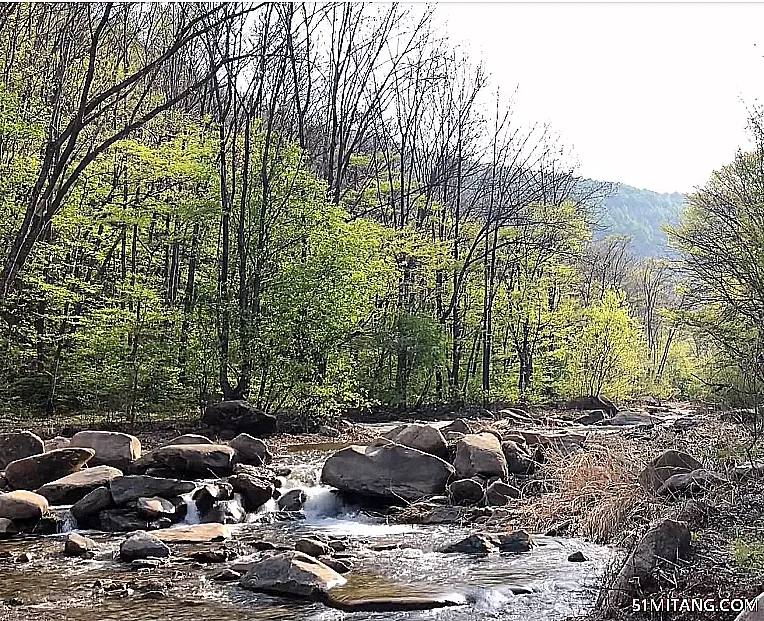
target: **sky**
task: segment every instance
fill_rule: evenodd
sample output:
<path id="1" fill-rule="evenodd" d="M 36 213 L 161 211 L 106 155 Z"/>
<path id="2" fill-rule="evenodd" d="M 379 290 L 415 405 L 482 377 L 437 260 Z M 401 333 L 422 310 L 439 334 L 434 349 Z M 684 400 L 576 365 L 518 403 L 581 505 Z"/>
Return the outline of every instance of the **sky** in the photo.
<path id="1" fill-rule="evenodd" d="M 435 12 L 450 40 L 465 50 L 473 60 L 482 60 L 491 77 L 491 85 L 506 93 L 516 90 L 514 117 L 524 123 L 548 123 L 574 155 L 582 175 L 600 180 L 614 181 L 662 192 L 687 192 L 705 183 L 712 171 L 731 161 L 737 149 L 749 145 L 746 129 L 747 112 L 758 103 L 764 103 L 764 4 L 680 3 L 439 3 Z"/>

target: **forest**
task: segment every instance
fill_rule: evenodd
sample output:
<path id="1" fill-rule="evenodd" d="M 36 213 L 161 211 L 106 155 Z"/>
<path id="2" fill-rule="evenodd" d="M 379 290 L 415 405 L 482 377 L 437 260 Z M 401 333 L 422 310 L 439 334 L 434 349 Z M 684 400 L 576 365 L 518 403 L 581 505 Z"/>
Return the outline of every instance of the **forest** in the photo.
<path id="1" fill-rule="evenodd" d="M 637 396 L 754 401 L 762 378 L 764 133 L 754 117 L 755 151 L 730 155 L 731 162 L 687 199 L 687 210 L 667 234 L 674 253 L 663 259 L 634 252 L 629 236 L 603 234 L 603 203 L 617 188 L 581 178 L 561 141 L 543 124 L 527 127 L 514 122 L 512 98 L 491 83 L 487 70 L 440 36 L 428 8 L 380 4 L 249 4 L 11 3 L 0 5 L 0 322 L 2 410 L 31 415 L 105 411 L 133 422 L 157 414 L 193 412 L 216 400 L 245 398 L 260 408 L 313 420 L 351 407 L 382 406 L 411 408 L 440 403 L 541 403 L 599 394 L 621 401 Z"/>

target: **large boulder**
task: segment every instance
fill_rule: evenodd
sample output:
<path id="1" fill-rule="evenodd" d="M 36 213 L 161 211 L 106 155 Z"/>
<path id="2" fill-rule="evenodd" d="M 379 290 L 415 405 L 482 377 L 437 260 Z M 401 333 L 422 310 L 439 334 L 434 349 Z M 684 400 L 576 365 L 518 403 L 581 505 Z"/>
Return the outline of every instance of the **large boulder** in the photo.
<path id="1" fill-rule="evenodd" d="M 419 450 L 440 457 L 445 457 L 447 453 L 447 447 L 446 442 L 440 430 L 430 425 L 415 423 L 401 425 L 384 434 L 384 436 L 397 444 Z"/>
<path id="2" fill-rule="evenodd" d="M 501 446 L 507 465 L 508 472 L 511 474 L 531 474 L 535 471 L 537 464 L 526 452 L 519 444 L 510 440 L 502 442 Z"/>
<path id="3" fill-rule="evenodd" d="M 236 453 L 230 446 L 207 444 L 192 445 L 170 445 L 159 448 L 150 452 L 133 464 L 133 470 L 137 472 L 144 472 L 150 468 L 159 468 L 181 473 L 205 476 L 224 476 L 232 473 L 234 460 Z"/>
<path id="4" fill-rule="evenodd" d="M 569 402 L 565 405 L 568 409 L 581 410 L 602 410 L 609 416 L 615 416 L 618 411 L 616 406 L 611 401 L 604 397 L 603 396 L 590 396 L 580 397 Z"/>
<path id="5" fill-rule="evenodd" d="M 235 432 L 247 433 L 256 436 L 263 436 L 276 432 L 276 417 L 265 413 L 244 400 L 231 400 L 208 405 L 202 418 L 202 422 L 211 427 L 233 430 Z"/>
<path id="6" fill-rule="evenodd" d="M 57 436 L 53 438 L 44 441 L 44 448 L 45 452 L 50 452 L 56 450 L 70 447 L 71 443 L 71 439 L 61 436 Z"/>
<path id="7" fill-rule="evenodd" d="M 95 451 L 87 448 L 65 448 L 28 457 L 7 464 L 5 475 L 11 487 L 15 489 L 36 489 L 47 483 L 78 471 L 94 456 Z"/>
<path id="8" fill-rule="evenodd" d="M 24 431 L 22 432 L 0 434 L 0 470 L 2 470 L 11 462 L 44 452 L 44 444 L 41 438 L 30 432 Z"/>
<path id="9" fill-rule="evenodd" d="M 128 562 L 139 559 L 143 559 L 151 557 L 156 558 L 165 558 L 170 555 L 170 551 L 169 547 L 155 536 L 144 531 L 137 531 L 125 540 L 120 547 L 120 558 Z"/>
<path id="10" fill-rule="evenodd" d="M 166 444 L 171 445 L 198 444 L 214 444 L 211 440 L 205 436 L 197 434 L 183 434 L 185 435 L 178 436 Z"/>
<path id="11" fill-rule="evenodd" d="M 75 503 L 97 488 L 103 486 L 107 486 L 112 479 L 123 476 L 123 472 L 116 468 L 108 466 L 98 466 L 91 468 L 86 468 L 41 486 L 36 492 L 46 497 L 51 505 L 70 505 Z"/>
<path id="12" fill-rule="evenodd" d="M 691 535 L 687 524 L 669 519 L 665 519 L 649 529 L 629 555 L 616 577 L 614 582 L 608 590 L 604 603 L 610 606 L 621 606 L 635 598 L 641 597 L 655 589 L 659 584 L 660 569 L 667 570 L 673 575 L 673 569 L 679 559 L 683 558 L 689 550 Z"/>
<path id="13" fill-rule="evenodd" d="M 95 455 L 91 461 L 91 465 L 106 465 L 125 470 L 136 460 L 141 457 L 141 444 L 138 438 L 129 434 L 104 431 L 85 431 L 75 434 L 71 440 L 70 446 L 90 448 L 95 450 Z"/>
<path id="14" fill-rule="evenodd" d="M 261 440 L 246 433 L 241 433 L 229 442 L 229 446 L 236 451 L 237 462 L 252 465 L 259 466 L 271 463 L 273 458 L 266 444 Z"/>
<path id="15" fill-rule="evenodd" d="M 114 507 L 114 502 L 107 486 L 102 486 L 95 489 L 87 494 L 71 506 L 70 511 L 72 515 L 79 523 L 84 521 L 93 516 L 97 515 L 102 511 Z"/>
<path id="16" fill-rule="evenodd" d="M 507 465 L 500 441 L 492 433 L 468 434 L 456 443 L 456 454 L 454 460 L 454 467 L 458 476 L 464 478 L 468 478 L 478 475 L 489 478 L 496 476 L 506 479 L 507 473 Z"/>
<path id="17" fill-rule="evenodd" d="M 443 494 L 447 482 L 454 472 L 453 467 L 438 457 L 401 445 L 391 443 L 383 446 L 369 447 L 354 445 L 343 449 L 335 453 L 326 460 L 323 467 L 321 477 L 322 482 L 341 491 L 386 498 L 392 500 L 412 501 L 427 496 Z"/>
<path id="18" fill-rule="evenodd" d="M 702 464 L 696 459 L 690 455 L 684 452 L 672 449 L 666 451 L 649 462 L 644 468 L 639 476 L 639 482 L 646 491 L 655 492 L 671 477 L 678 474 L 686 474 L 698 469 L 702 468 Z"/>
<path id="19" fill-rule="evenodd" d="M 691 496 L 705 492 L 713 488 L 728 482 L 725 478 L 713 472 L 700 468 L 687 473 L 681 473 L 675 474 L 666 480 L 662 486 L 657 490 L 656 494 L 663 496 L 678 496 L 682 497 Z"/>
<path id="20" fill-rule="evenodd" d="M 328 591 L 333 587 L 344 584 L 347 580 L 338 573 L 314 558 L 297 551 L 291 551 L 269 557 L 253 564 L 245 576 L 241 577 L 240 584 L 245 589 L 318 600 L 324 599 Z"/>
<path id="21" fill-rule="evenodd" d="M 307 499 L 306 493 L 301 488 L 296 488 L 288 491 L 279 496 L 277 504 L 280 510 L 287 511 L 298 511 L 302 509 Z"/>
<path id="22" fill-rule="evenodd" d="M 194 482 L 168 478 L 155 477 L 144 475 L 128 475 L 110 480 L 110 489 L 111 495 L 116 505 L 123 505 L 142 497 L 155 497 L 170 498 L 192 492 L 196 486 Z"/>
<path id="23" fill-rule="evenodd" d="M 521 491 L 515 487 L 500 480 L 496 480 L 489 485 L 486 490 L 486 503 L 490 506 L 503 506 L 509 504 L 511 498 L 521 498 Z"/>
<path id="24" fill-rule="evenodd" d="M 48 501 L 45 497 L 30 491 L 19 490 L 6 493 L 0 494 L 0 518 L 5 518 L 15 521 L 38 520 L 48 511 L 49 505 Z"/>
<path id="25" fill-rule="evenodd" d="M 446 425 L 440 428 L 441 433 L 445 436 L 445 434 L 450 433 L 458 433 L 466 435 L 471 434 L 473 430 L 472 430 L 471 426 L 467 420 L 462 418 L 454 420 Z"/>

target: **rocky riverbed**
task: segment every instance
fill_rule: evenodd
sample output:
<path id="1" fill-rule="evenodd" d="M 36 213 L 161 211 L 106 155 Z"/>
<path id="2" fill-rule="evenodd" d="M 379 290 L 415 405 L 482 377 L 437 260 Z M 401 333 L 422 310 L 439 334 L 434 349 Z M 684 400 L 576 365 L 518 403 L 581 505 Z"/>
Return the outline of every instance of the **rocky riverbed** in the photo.
<path id="1" fill-rule="evenodd" d="M 123 433 L 90 431 L 45 440 L 27 430 L 0 435 L 0 467 L 4 470 L 0 500 L 0 599 L 9 618 L 108 620 L 140 616 L 146 619 L 214 619 L 371 618 L 444 618 L 564 619 L 590 614 L 599 598 L 600 610 L 618 609 L 627 599 L 661 587 L 650 580 L 669 563 L 676 565 L 692 553 L 691 532 L 698 528 L 691 503 L 759 475 L 756 464 L 725 470 L 708 455 L 690 454 L 688 440 L 706 428 L 706 414 L 685 405 L 620 411 L 532 412 L 511 409 L 480 418 L 433 422 L 329 427 L 316 437 L 255 436 L 251 433 L 189 434 L 157 442 Z M 246 412 L 239 408 L 237 425 L 246 425 Z M 614 595 L 599 596 L 603 582 Z M 626 564 L 612 565 L 629 554 Z"/>

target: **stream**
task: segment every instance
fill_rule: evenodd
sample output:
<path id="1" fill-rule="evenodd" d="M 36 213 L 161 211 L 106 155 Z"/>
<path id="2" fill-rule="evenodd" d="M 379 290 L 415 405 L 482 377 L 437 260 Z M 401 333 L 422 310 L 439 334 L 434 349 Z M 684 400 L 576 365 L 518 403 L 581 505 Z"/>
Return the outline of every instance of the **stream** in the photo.
<path id="1" fill-rule="evenodd" d="M 351 597 L 450 595 L 463 599 L 463 606 L 416 612 L 346 613 L 320 604 L 261 594 L 240 588 L 236 582 L 216 582 L 210 576 L 224 564 L 202 564 L 187 556 L 195 550 L 209 548 L 211 544 L 174 546 L 172 562 L 138 570 L 114 558 L 125 535 L 85 530 L 81 532 L 102 545 L 94 559 L 65 557 L 61 552 L 66 534 L 29 537 L 0 542 L 0 600 L 21 605 L 26 616 L 18 617 L 88 621 L 120 621 L 125 619 L 195 621 L 201 618 L 219 621 L 263 620 L 406 619 L 478 620 L 483 619 L 561 620 L 586 613 L 594 603 L 598 582 L 612 553 L 609 549 L 576 539 L 534 536 L 536 547 L 527 553 L 480 556 L 442 553 L 435 551 L 478 530 L 447 525 L 393 525 L 348 506 L 318 480 L 322 463 L 338 446 L 329 444 L 292 447 L 273 461 L 292 470 L 283 487 L 302 487 L 306 492 L 305 519 L 288 522 L 234 524 L 231 542 L 244 548 L 261 541 L 288 546 L 301 537 L 318 534 L 342 540 L 354 565 L 346 585 L 336 588 Z M 588 561 L 574 564 L 566 559 L 573 552 L 582 551 Z M 189 511 L 185 524 L 196 522 L 195 514 Z M 273 500 L 260 511 L 275 511 Z M 16 562 L 26 551 L 30 557 L 26 562 Z"/>

